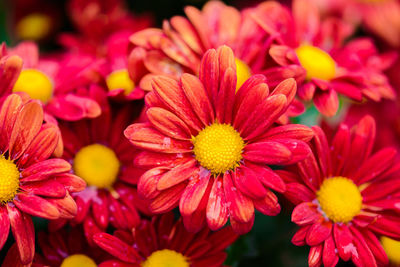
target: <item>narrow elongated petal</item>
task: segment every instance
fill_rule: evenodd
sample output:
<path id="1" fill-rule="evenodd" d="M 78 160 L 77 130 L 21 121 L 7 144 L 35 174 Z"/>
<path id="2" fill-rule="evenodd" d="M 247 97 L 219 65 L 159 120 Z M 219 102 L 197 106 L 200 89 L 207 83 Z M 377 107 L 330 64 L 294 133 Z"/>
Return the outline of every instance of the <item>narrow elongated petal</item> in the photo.
<path id="1" fill-rule="evenodd" d="M 59 174 L 71 170 L 71 165 L 66 161 L 62 159 L 50 159 L 45 161 L 39 162 L 30 166 L 21 172 L 23 182 L 24 181 L 38 181 L 43 180 L 47 178 L 52 175 Z"/>
<path id="2" fill-rule="evenodd" d="M 6 205 L 10 221 L 11 228 L 18 247 L 21 263 L 28 264 L 32 262 L 34 256 L 35 250 L 35 235 L 34 228 L 32 220 L 30 216 L 18 210 L 17 208 L 10 205 Z"/>
<path id="3" fill-rule="evenodd" d="M 29 145 L 39 131 L 43 122 L 43 110 L 41 106 L 38 102 L 32 101 L 23 106 L 19 115 L 16 120 L 11 134 L 10 141 L 9 152 L 10 150 L 11 159 L 16 159 L 20 157 L 25 150 Z"/>
<path id="4" fill-rule="evenodd" d="M 210 178 L 210 174 L 208 170 L 202 169 L 198 169 L 198 173 L 193 176 L 191 180 L 190 180 L 181 197 L 179 207 L 180 207 L 180 211 L 182 215 L 187 216 L 191 215 L 198 207 L 206 191 Z"/>
<path id="5" fill-rule="evenodd" d="M 297 206 L 296 206 L 292 213 L 292 219 L 291 217 L 292 222 L 297 223 L 295 224 L 303 225 L 311 223 L 316 221 L 320 216 L 317 210 L 317 207 L 309 202 L 305 202 L 301 204 Z"/>
<path id="6" fill-rule="evenodd" d="M 230 212 L 231 217 L 236 221 L 240 223 L 248 223 L 254 216 L 254 207 L 253 203 L 250 198 L 241 193 L 234 185 L 230 174 L 226 173 L 224 176 L 223 181 L 224 190 L 225 194 L 226 202 L 229 203 L 228 208 Z"/>
<path id="7" fill-rule="evenodd" d="M 7 240 L 10 228 L 10 222 L 8 213 L 6 207 L 1 206 L 0 209 L 0 250 L 2 249 L 4 245 Z"/>
<path id="8" fill-rule="evenodd" d="M 159 180 L 157 184 L 157 190 L 161 191 L 167 189 L 180 183 L 192 177 L 199 168 L 196 161 L 192 159 L 173 168 L 164 174 Z"/>
<path id="9" fill-rule="evenodd" d="M 115 257 L 126 262 L 130 263 L 134 263 L 139 261 L 141 257 L 135 249 L 123 242 L 117 238 L 109 234 L 105 233 L 98 233 L 100 234 L 95 234 L 93 237 L 94 242 L 103 249 Z"/>
<path id="10" fill-rule="evenodd" d="M 259 142 L 247 145 L 245 147 L 243 155 L 244 158 L 250 161 L 266 164 L 280 164 L 285 163 L 290 161 L 292 155 L 289 149 L 284 145 L 280 143 L 272 141 L 267 141 L 263 142 Z"/>
<path id="11" fill-rule="evenodd" d="M 146 113 L 149 120 L 156 129 L 167 136 L 177 139 L 182 140 L 186 140 L 190 139 L 190 131 L 184 122 L 175 115 L 169 111 L 158 107 L 153 107 L 148 109 Z"/>
<path id="12" fill-rule="evenodd" d="M 206 210 L 207 223 L 211 230 L 216 230 L 221 228 L 227 222 L 228 218 L 228 208 L 227 208 L 223 185 L 223 177 L 216 177 L 214 181 L 209 197 Z"/>
<path id="13" fill-rule="evenodd" d="M 17 194 L 13 202 L 18 208 L 27 213 L 32 215 L 48 219 L 59 219 L 60 213 L 56 207 L 46 200 L 37 196 L 33 195 L 23 194 Z"/>
<path id="14" fill-rule="evenodd" d="M 328 221 L 329 222 L 315 222 L 310 228 L 308 233 L 306 237 L 306 241 L 309 246 L 314 246 L 319 244 L 326 240 L 331 234 L 332 227 L 332 223 Z"/>
<path id="15" fill-rule="evenodd" d="M 124 134 L 128 139 L 131 143 L 140 148 L 152 151 L 168 153 L 183 153 L 191 151 L 191 143 L 187 141 L 178 140 L 167 136 L 150 127 L 145 124 L 138 124 L 131 124 L 124 132 Z"/>

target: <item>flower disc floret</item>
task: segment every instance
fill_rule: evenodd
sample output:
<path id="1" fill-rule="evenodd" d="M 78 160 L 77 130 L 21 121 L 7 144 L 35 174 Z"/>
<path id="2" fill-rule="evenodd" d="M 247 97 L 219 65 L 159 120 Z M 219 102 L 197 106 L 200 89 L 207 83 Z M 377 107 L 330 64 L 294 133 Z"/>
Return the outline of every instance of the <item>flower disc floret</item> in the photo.
<path id="1" fill-rule="evenodd" d="M 97 265 L 94 260 L 85 255 L 81 254 L 76 254 L 69 256 L 64 259 L 60 267 L 77 267 L 75 266 L 84 267 L 96 267 Z"/>
<path id="2" fill-rule="evenodd" d="M 329 80 L 335 77 L 336 71 L 336 64 L 330 55 L 321 49 L 312 45 L 304 44 L 296 49 L 296 54 L 301 65 L 306 71 L 306 79 L 310 80 L 313 78 L 324 80 Z"/>
<path id="3" fill-rule="evenodd" d="M 113 72 L 107 76 L 106 81 L 109 91 L 111 91 L 119 89 L 123 89 L 125 94 L 126 95 L 130 94 L 134 89 L 135 88 L 135 84 L 134 83 L 129 76 L 127 69 L 120 69 L 122 70 L 117 70 Z"/>
<path id="4" fill-rule="evenodd" d="M 34 69 L 26 69 L 22 70 L 13 88 L 13 92 L 24 92 L 28 94 L 32 99 L 36 99 L 41 101 L 46 104 L 52 97 L 53 93 L 53 84 L 49 77 L 41 71 Z"/>
<path id="5" fill-rule="evenodd" d="M 200 164 L 203 167 L 207 169 L 214 174 L 220 174 L 233 169 L 238 166 L 242 158 L 242 151 L 245 145 L 243 140 L 240 135 L 231 125 L 227 124 L 214 123 L 206 127 L 195 137 L 192 140 L 194 146 L 193 150 L 196 159 Z"/>
<path id="6" fill-rule="evenodd" d="M 360 212 L 362 205 L 362 197 L 360 192 L 357 186 L 350 179 L 343 177 L 337 176 L 339 177 L 334 177 L 325 179 L 317 193 L 317 199 L 322 210 L 328 218 L 332 221 L 336 223 L 345 223 L 349 222 Z"/>
<path id="7" fill-rule="evenodd" d="M 381 239 L 381 242 L 384 249 L 390 261 L 396 265 L 400 265 L 400 241 L 397 241 L 387 237 L 383 236 Z"/>
<path id="8" fill-rule="evenodd" d="M 99 144 L 93 144 L 84 147 L 79 150 L 76 155 L 73 163 L 73 167 L 75 174 L 79 176 L 85 180 L 89 186 L 95 186 L 99 188 L 109 188 L 113 185 L 117 178 L 119 171 L 120 163 L 114 151 L 106 146 Z"/>
<path id="9" fill-rule="evenodd" d="M 152 253 L 141 265 L 143 267 L 189 267 L 189 264 L 185 256 L 173 250 L 165 249 L 161 250 L 159 250 Z"/>
<path id="10" fill-rule="evenodd" d="M 8 160 L 2 156 L 0 158 L 0 202 L 3 203 L 3 204 L 13 200 L 19 188 L 19 181 L 20 175 L 19 171 L 17 167 L 12 161 Z"/>

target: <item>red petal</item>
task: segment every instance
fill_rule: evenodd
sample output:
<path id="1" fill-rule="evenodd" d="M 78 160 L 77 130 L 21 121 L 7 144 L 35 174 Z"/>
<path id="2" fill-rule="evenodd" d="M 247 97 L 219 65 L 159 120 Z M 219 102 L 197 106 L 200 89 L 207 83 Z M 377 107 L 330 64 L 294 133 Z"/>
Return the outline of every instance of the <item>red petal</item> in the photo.
<path id="1" fill-rule="evenodd" d="M 139 262 L 141 258 L 137 251 L 133 248 L 119 239 L 109 234 L 105 233 L 94 234 L 93 238 L 94 242 L 103 249 L 115 257 L 123 261 L 130 263 L 134 263 Z"/>
<path id="2" fill-rule="evenodd" d="M 195 159 L 192 159 L 184 163 L 178 165 L 167 172 L 160 178 L 157 184 L 157 190 L 161 191 L 172 187 L 188 179 L 193 175 L 195 171 L 199 169 L 199 168 Z"/>
<path id="3" fill-rule="evenodd" d="M 249 197 L 254 199 L 261 198 L 265 198 L 267 194 L 267 191 L 261 183 L 258 178 L 258 174 L 251 169 L 243 165 L 243 166 L 236 168 L 235 172 L 232 173 L 233 180 L 236 186 L 241 192 L 245 194 Z"/>
<path id="4" fill-rule="evenodd" d="M 22 166 L 28 166 L 33 164 L 47 159 L 50 157 L 57 147 L 59 140 L 61 136 L 60 132 L 57 126 L 52 124 L 46 123 L 48 124 L 43 125 L 41 130 L 35 137 L 27 148 L 25 152 L 26 155 L 29 155 L 29 157 L 21 158 L 19 164 Z"/>
<path id="5" fill-rule="evenodd" d="M 319 90 L 315 93 L 314 98 L 314 103 L 316 107 L 323 115 L 328 116 L 333 116 L 335 115 L 337 111 L 339 106 L 339 102 L 337 94 L 333 89 L 326 91 Z"/>
<path id="6" fill-rule="evenodd" d="M 41 181 L 26 183 L 20 186 L 22 187 L 20 188 L 27 192 L 42 196 L 44 196 L 61 198 L 65 197 L 66 191 L 63 185 L 56 181 L 52 180 L 43 180 L 45 181 Z"/>
<path id="7" fill-rule="evenodd" d="M 2 249 L 4 245 L 7 240 L 9 234 L 10 224 L 9 216 L 5 207 L 1 206 L 0 207 L 0 250 Z"/>
<path id="8" fill-rule="evenodd" d="M 162 108 L 157 107 L 153 107 L 148 109 L 146 113 L 149 120 L 156 129 L 167 136 L 177 139 L 182 140 L 190 140 L 190 131 L 184 122 L 180 119 L 174 114 Z"/>
<path id="9" fill-rule="evenodd" d="M 185 73 L 181 77 L 182 88 L 188 100 L 192 106 L 194 112 L 203 124 L 204 125 L 210 125 L 214 120 L 214 111 L 210 101 L 208 97 L 207 92 L 200 80 L 195 76 Z"/>
<path id="10" fill-rule="evenodd" d="M 322 252 L 323 246 L 321 243 L 320 245 L 311 247 L 310 250 L 308 257 L 308 261 L 309 267 L 317 267 L 321 265 L 322 261 Z"/>
<path id="11" fill-rule="evenodd" d="M 344 260 L 346 261 L 350 259 L 351 255 L 356 253 L 356 249 L 354 245 L 353 244 L 353 237 L 351 233 L 346 225 L 341 226 L 337 224 L 334 224 L 334 227 L 333 232 L 335 241 L 339 256 Z"/>
<path id="12" fill-rule="evenodd" d="M 9 143 L 15 122 L 20 113 L 20 111 L 23 105 L 22 100 L 20 96 L 15 94 L 12 94 L 6 98 L 1 108 L 0 113 L 0 125 L 1 129 L 0 133 L 1 135 L 0 142 L 2 151 L 7 151 L 9 147 Z"/>
<path id="13" fill-rule="evenodd" d="M 323 253 L 323 263 L 325 267 L 335 267 L 339 260 L 339 257 L 337 256 L 335 251 L 336 249 L 333 237 L 331 236 L 329 236 L 329 238 L 325 240 L 324 244 Z"/>
<path id="14" fill-rule="evenodd" d="M 223 179 L 223 183 L 226 201 L 228 208 L 230 212 L 231 218 L 233 217 L 237 222 L 242 223 L 246 223 L 250 221 L 254 216 L 254 207 L 253 203 L 251 199 L 242 194 L 233 184 L 231 176 L 229 173 L 225 173 Z"/>
<path id="15" fill-rule="evenodd" d="M 293 100 L 296 94 L 297 89 L 297 85 L 295 79 L 291 78 L 287 79 L 286 79 L 277 85 L 273 92 L 270 94 L 273 95 L 282 94 L 286 96 L 287 100 L 287 103 L 290 104 Z"/>
<path id="16" fill-rule="evenodd" d="M 202 168 L 200 168 L 197 173 L 192 176 L 181 197 L 179 207 L 180 207 L 180 211 L 183 216 L 188 216 L 192 214 L 198 207 L 207 189 L 210 178 L 210 172 Z"/>
<path id="17" fill-rule="evenodd" d="M 14 199 L 13 203 L 21 210 L 31 215 L 40 217 L 48 219 L 57 219 L 60 217 L 60 213 L 56 207 L 46 200 L 38 196 L 19 193 Z"/>
<path id="18" fill-rule="evenodd" d="M 223 179 L 224 178 L 220 177 L 215 178 L 210 194 L 206 210 L 207 223 L 210 229 L 214 231 L 218 230 L 224 225 L 225 225 L 228 219 L 228 210 L 225 197 L 223 186 Z"/>
<path id="19" fill-rule="evenodd" d="M 268 127 L 278 119 L 285 111 L 287 107 L 287 100 L 285 95 L 279 94 L 269 97 L 254 108 L 250 114 L 247 114 L 247 119 L 245 123 L 238 129 L 242 137 L 246 140 L 250 140 L 264 133 Z"/>
<path id="20" fill-rule="evenodd" d="M 68 192 L 64 198 L 60 199 L 56 199 L 48 198 L 47 201 L 49 202 L 57 208 L 60 214 L 60 218 L 72 219 L 73 218 L 77 219 L 76 214 L 77 216 L 77 209 L 78 211 L 77 205 L 74 200 Z"/>
<path id="21" fill-rule="evenodd" d="M 224 123 L 231 123 L 232 119 L 233 105 L 234 105 L 236 85 L 236 73 L 233 68 L 228 68 L 221 78 L 222 78 L 220 82 L 220 87 L 218 93 L 216 105 L 216 118 L 219 122 Z"/>
<path id="22" fill-rule="evenodd" d="M 253 212 L 253 215 L 248 222 L 243 223 L 235 220 L 231 215 L 230 220 L 230 221 L 232 229 L 236 232 L 234 233 L 240 234 L 240 235 L 248 233 L 252 228 L 254 223 L 254 219 L 255 217 Z"/>
<path id="23" fill-rule="evenodd" d="M 21 262 L 24 264 L 28 264 L 32 262 L 34 257 L 35 249 L 35 237 L 34 226 L 32 220 L 30 216 L 24 213 L 19 211 L 16 207 L 11 206 L 9 203 L 6 207 L 7 207 L 9 217 L 12 231 L 17 244 L 20 256 Z"/>
<path id="24" fill-rule="evenodd" d="M 49 178 L 49 176 L 62 173 L 67 172 L 71 170 L 71 166 L 68 162 L 63 159 L 49 159 L 35 164 L 30 166 L 21 172 L 21 177 L 24 177 L 20 179 L 24 182 L 38 181 L 43 180 Z"/>
<path id="25" fill-rule="evenodd" d="M 149 170 L 142 175 L 139 180 L 138 185 L 138 190 L 139 196 L 143 197 L 144 198 L 151 199 L 155 197 L 160 193 L 157 189 L 157 184 L 159 180 L 168 170 L 168 169 L 161 167 L 159 168 L 154 168 Z"/>
<path id="26" fill-rule="evenodd" d="M 275 194 L 268 190 L 267 196 L 262 199 L 257 199 L 253 200 L 254 205 L 255 209 L 256 209 L 262 213 L 269 216 L 274 216 L 280 213 L 281 208 L 278 202 L 278 199 Z"/>
<path id="27" fill-rule="evenodd" d="M 326 240 L 331 234 L 332 227 L 332 223 L 329 221 L 323 221 L 321 222 L 315 222 L 310 228 L 306 237 L 306 241 L 309 246 L 314 246 L 319 244 Z"/>
<path id="28" fill-rule="evenodd" d="M 291 221 L 299 225 L 303 225 L 312 223 L 319 219 L 321 216 L 318 211 L 316 205 L 309 202 L 305 202 L 296 206 L 293 211 L 292 214 Z"/>
<path id="29" fill-rule="evenodd" d="M 301 227 L 294 235 L 291 241 L 294 245 L 298 246 L 302 246 L 306 245 L 305 239 L 309 229 L 312 226 L 304 226 L 306 227 Z"/>
<path id="30" fill-rule="evenodd" d="M 178 203 L 186 186 L 186 182 L 181 182 L 183 183 L 178 184 L 173 187 L 164 190 L 152 200 L 149 207 L 152 212 L 157 213 L 163 213 L 168 211 L 174 208 Z"/>
<path id="31" fill-rule="evenodd" d="M 251 161 L 264 164 L 283 164 L 290 161 L 291 157 L 291 153 L 289 149 L 284 145 L 280 143 L 272 141 L 266 141 L 262 142 L 258 142 L 246 145 L 244 149 L 243 157 L 248 160 Z"/>
<path id="32" fill-rule="evenodd" d="M 31 101 L 26 104 L 22 107 L 20 112 L 15 122 L 11 135 L 10 140 L 9 151 L 11 159 L 16 159 L 20 157 L 25 150 L 29 145 L 39 131 L 42 125 L 43 121 L 43 110 L 40 104 L 35 101 Z"/>
<path id="33" fill-rule="evenodd" d="M 277 139 L 294 139 L 301 140 L 306 142 L 312 140 L 310 139 L 314 136 L 314 132 L 308 127 L 304 125 L 298 124 L 287 124 L 289 125 L 285 125 L 271 128 L 264 136 L 262 137 L 270 140 Z"/>
<path id="34" fill-rule="evenodd" d="M 159 76 L 154 78 L 152 82 L 153 89 L 156 94 L 163 103 L 165 105 L 174 113 L 185 122 L 188 126 L 197 131 L 201 130 L 201 123 L 193 112 L 193 110 L 182 89 L 179 85 L 178 82 L 166 76 Z"/>
<path id="35" fill-rule="evenodd" d="M 183 153 L 192 151 L 192 146 L 191 142 L 187 141 L 177 140 L 173 138 L 168 137 L 156 130 L 143 123 L 137 123 L 129 126 L 124 132 L 125 137 L 133 144 L 138 147 L 148 150 L 152 151 L 168 153 Z"/>
<path id="36" fill-rule="evenodd" d="M 274 190 L 278 192 L 282 193 L 286 190 L 286 186 L 284 182 L 281 178 L 277 173 L 267 166 L 262 166 L 254 164 L 247 163 L 246 165 L 256 173 L 257 173 L 258 178 L 264 186 Z"/>

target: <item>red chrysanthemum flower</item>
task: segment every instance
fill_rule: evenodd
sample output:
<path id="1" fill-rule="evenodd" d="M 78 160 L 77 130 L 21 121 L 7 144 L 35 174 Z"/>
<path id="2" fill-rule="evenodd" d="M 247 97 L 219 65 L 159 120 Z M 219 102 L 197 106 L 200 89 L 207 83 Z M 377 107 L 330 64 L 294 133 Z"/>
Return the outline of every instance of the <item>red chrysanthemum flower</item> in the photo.
<path id="1" fill-rule="evenodd" d="M 302 227 L 294 236 L 292 242 L 296 245 L 309 245 L 311 249 L 309 255 L 309 266 L 316 266 L 334 266 L 340 258 L 346 261 L 351 259 L 356 266 L 375 266 L 388 263 L 388 259 L 379 241 L 381 235 L 400 240 L 400 225 L 399 206 L 400 196 L 398 192 L 400 185 L 398 177 L 400 165 L 395 162 L 396 150 L 392 148 L 386 148 L 371 154 L 375 137 L 375 122 L 370 116 L 366 116 L 351 130 L 343 123 L 330 143 L 323 131 L 317 126 L 313 127 L 315 136 L 312 142 L 312 148 L 314 153 L 305 160 L 297 164 L 293 172 L 278 171 L 287 184 L 287 190 L 284 195 L 296 205 L 292 215 L 292 221 Z"/>
<path id="2" fill-rule="evenodd" d="M 217 50 L 211 49 L 205 54 L 201 64 L 199 78 L 190 74 L 183 74 L 179 82 L 166 76 L 160 76 L 153 79 L 153 92 L 148 93 L 146 97 L 148 123 L 133 124 L 125 130 L 125 136 L 136 146 L 146 151 L 136 156 L 135 162 L 138 166 L 150 168 L 139 180 L 138 191 L 145 198 L 151 200 L 150 210 L 156 213 L 162 213 L 172 209 L 179 203 L 180 210 L 187 228 L 193 231 L 199 230 L 207 222 L 212 231 L 221 228 L 227 221 L 229 216 L 233 228 L 238 232 L 244 233 L 251 229 L 254 219 L 254 207 L 266 215 L 276 215 L 280 210 L 277 198 L 269 189 L 281 192 L 285 191 L 285 184 L 267 164 L 282 165 L 291 164 L 305 158 L 310 152 L 308 145 L 304 142 L 312 138 L 312 132 L 308 127 L 300 125 L 292 125 L 273 127 L 273 123 L 284 113 L 292 101 L 296 92 L 296 82 L 292 79 L 286 80 L 277 86 L 271 93 L 263 75 L 251 76 L 236 93 L 236 66 L 233 51 L 229 47 L 223 46 Z"/>
<path id="3" fill-rule="evenodd" d="M 165 21 L 162 29 L 150 28 L 134 34 L 130 39 L 135 46 L 130 55 L 130 64 L 128 69 L 132 76 L 139 76 L 141 89 L 152 91 L 151 80 L 154 75 L 165 75 L 178 80 L 183 73 L 199 74 L 201 59 L 206 51 L 211 48 L 215 49 L 222 45 L 228 45 L 234 51 L 237 74 L 237 89 L 253 74 L 262 74 L 270 66 L 267 55 L 271 39 L 264 31 L 252 18 L 252 9 L 245 9 L 240 11 L 219 1 L 211 1 L 206 3 L 201 11 L 194 7 L 188 6 L 184 9 L 187 17 L 175 16 L 169 21 Z M 304 107 L 300 101 L 294 99 L 286 115 L 291 116 L 296 116 L 304 112 Z M 289 122 L 287 116 L 283 116 L 280 122 L 285 123 Z M 149 74 L 140 77 L 138 73 L 143 75 L 143 70 Z"/>
<path id="4" fill-rule="evenodd" d="M 144 267 L 176 266 L 183 267 L 221 267 L 226 258 L 226 253 L 224 250 L 236 240 L 237 236 L 230 227 L 226 227 L 216 232 L 212 232 L 207 228 L 196 234 L 187 232 L 181 220 L 175 221 L 173 213 L 169 213 L 161 216 L 154 216 L 151 221 L 142 221 L 141 225 L 131 232 L 121 231 L 116 231 L 114 236 L 106 233 L 99 233 L 94 236 L 94 240 L 96 244 L 116 258 L 116 259 L 105 262 L 99 266 L 121 266 Z"/>
<path id="5" fill-rule="evenodd" d="M 268 53 L 276 63 L 265 74 L 269 81 L 280 81 L 289 77 L 294 77 L 299 84 L 298 95 L 303 101 L 313 100 L 316 107 L 323 115 L 332 116 L 337 112 L 339 104 L 338 93 L 357 101 L 361 101 L 365 97 L 377 102 L 382 98 L 394 99 L 395 93 L 383 72 L 393 63 L 395 58 L 393 54 L 380 55 L 371 40 L 364 38 L 355 39 L 345 43 L 345 39 L 349 37 L 352 32 L 352 28 L 338 20 L 332 18 L 321 20 L 317 8 L 308 0 L 295 0 L 291 12 L 277 2 L 264 2 L 254 9 L 253 17 L 259 24 L 274 40 Z"/>
<path id="6" fill-rule="evenodd" d="M 60 122 L 60 127 L 65 146 L 63 158 L 70 162 L 73 166 L 73 172 L 85 180 L 87 184 L 86 190 L 72 194 L 78 206 L 78 212 L 75 218 L 71 220 L 72 224 L 84 223 L 85 234 L 90 242 L 94 233 L 105 231 L 110 224 L 119 229 L 130 229 L 139 224 L 140 220 L 137 208 L 147 212 L 146 205 L 137 197 L 136 188 L 137 181 L 143 171 L 133 166 L 133 160 L 136 152 L 123 135 L 123 129 L 133 122 L 134 117 L 140 113 L 125 105 L 123 108 L 111 107 L 104 90 L 93 86 L 89 94 L 102 106 L 102 113 L 99 117 L 75 122 Z M 56 229 L 64 225 L 67 220 L 59 220 L 51 223 L 51 228 Z"/>
<path id="7" fill-rule="evenodd" d="M 57 145 L 59 136 L 59 129 L 52 124 L 43 124 L 43 111 L 40 104 L 36 101 L 30 100 L 25 101 L 19 95 L 13 94 L 5 99 L 0 110 L 0 149 L 1 153 L 0 164 L 0 247 L 1 249 L 8 238 L 10 226 L 17 244 L 22 263 L 27 264 L 33 260 L 35 248 L 33 223 L 30 215 L 48 219 L 71 218 L 76 214 L 76 205 L 70 194 L 83 189 L 85 185 L 84 181 L 78 177 L 70 173 L 71 165 L 63 159 L 49 159 Z"/>
<path id="8" fill-rule="evenodd" d="M 38 237 L 38 242 L 40 250 L 40 253 L 36 253 L 31 267 L 57 266 L 68 267 L 74 267 L 78 266 L 87 267 L 97 267 L 97 264 L 112 258 L 97 246 L 90 246 L 84 235 L 82 225 L 75 227 L 65 227 L 55 232 L 46 233 L 44 232 L 39 232 Z M 14 244 L 9 250 L 1 266 L 24 266 L 20 261 L 16 245 Z"/>
<path id="9" fill-rule="evenodd" d="M 81 57 L 77 60 L 71 60 L 67 54 L 63 56 L 45 59 L 39 58 L 39 50 L 37 44 L 30 42 L 23 42 L 14 48 L 10 49 L 6 53 L 10 58 L 15 55 L 21 57 L 23 61 L 22 70 L 20 69 L 12 74 L 18 76 L 12 78 L 13 83 L 4 88 L 1 92 L 2 95 L 7 95 L 13 92 L 22 92 L 26 93 L 33 99 L 40 100 L 43 106 L 47 116 L 44 118 L 48 121 L 56 122 L 52 116 L 66 120 L 78 120 L 84 118 L 92 118 L 98 116 L 101 111 L 99 105 L 93 100 L 87 97 L 79 95 L 79 87 L 86 85 L 96 79 L 94 73 L 94 63 Z"/>

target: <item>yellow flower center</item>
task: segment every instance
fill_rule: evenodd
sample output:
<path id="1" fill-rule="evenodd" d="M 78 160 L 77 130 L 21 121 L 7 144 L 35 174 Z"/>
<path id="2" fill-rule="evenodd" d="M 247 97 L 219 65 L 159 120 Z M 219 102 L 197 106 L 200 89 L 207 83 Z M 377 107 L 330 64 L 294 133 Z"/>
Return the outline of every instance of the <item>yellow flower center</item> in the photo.
<path id="1" fill-rule="evenodd" d="M 152 253 L 145 261 L 141 263 L 141 267 L 189 267 L 189 263 L 186 257 L 182 255 L 182 254 L 172 250 L 166 249 L 162 249 L 164 250 L 159 250 Z"/>
<path id="2" fill-rule="evenodd" d="M 227 124 L 215 123 L 204 128 L 197 136 L 192 138 L 192 142 L 194 146 L 194 152 L 196 160 L 200 163 L 200 165 L 209 170 L 214 174 L 224 173 L 229 170 L 231 170 L 238 166 L 240 161 L 242 158 L 242 151 L 244 146 L 244 142 L 240 135 L 231 125 Z"/>
<path id="3" fill-rule="evenodd" d="M 94 144 L 83 147 L 79 150 L 76 155 L 73 163 L 73 167 L 75 174 L 79 176 L 85 180 L 89 186 L 95 186 L 98 188 L 110 188 L 113 184 L 117 178 L 119 171 L 120 163 L 114 151 L 107 147 L 103 145 L 99 144 Z"/>
<path id="4" fill-rule="evenodd" d="M 20 175 L 19 171 L 17 167 L 12 161 L 8 160 L 2 156 L 0 156 L 0 202 L 4 204 L 8 202 L 13 200 L 19 188 L 19 181 Z"/>
<path id="5" fill-rule="evenodd" d="M 362 204 L 362 197 L 360 192 L 358 188 L 350 179 L 343 177 L 338 176 L 326 179 L 325 179 L 317 193 L 317 199 L 323 212 L 324 212 L 329 219 L 336 223 L 346 223 L 350 221 L 360 212 Z"/>
<path id="6" fill-rule="evenodd" d="M 69 256 L 63 260 L 63 261 L 60 267 L 77 267 L 75 266 L 84 267 L 97 267 L 97 265 L 94 260 L 87 256 L 82 254 L 75 254 L 70 256 Z"/>
<path id="7" fill-rule="evenodd" d="M 381 239 L 381 242 L 384 249 L 389 259 L 389 261 L 396 265 L 400 265 L 400 241 L 397 241 L 387 237 L 383 236 Z"/>
<path id="8" fill-rule="evenodd" d="M 302 45 L 296 49 L 296 53 L 299 61 L 302 66 L 306 71 L 306 79 L 309 80 L 313 78 L 324 80 L 329 80 L 335 77 L 336 71 L 335 62 L 329 54 L 317 47 L 305 44 L 306 45 Z"/>
<path id="9" fill-rule="evenodd" d="M 251 77 L 251 69 L 242 61 L 236 58 L 235 59 L 237 75 L 237 80 L 236 91 L 242 86 L 245 81 Z"/>
<path id="10" fill-rule="evenodd" d="M 35 69 L 24 69 L 20 74 L 13 88 L 12 92 L 24 92 L 28 94 L 32 99 L 36 99 L 41 101 L 46 104 L 51 98 L 53 93 L 53 84 L 47 75 L 40 71 Z"/>
<path id="11" fill-rule="evenodd" d="M 122 70 L 117 70 L 113 72 L 107 76 L 106 81 L 109 91 L 111 91 L 119 89 L 123 89 L 125 94 L 126 95 L 130 94 L 134 89 L 135 88 L 135 84 L 134 83 L 129 76 L 127 69 L 120 69 Z"/>
<path id="12" fill-rule="evenodd" d="M 16 27 L 16 31 L 17 35 L 20 39 L 29 40 L 33 40 L 37 41 L 47 36 L 51 29 L 52 22 L 50 17 L 44 14 L 38 13 L 33 13 L 24 17 L 17 23 Z"/>

